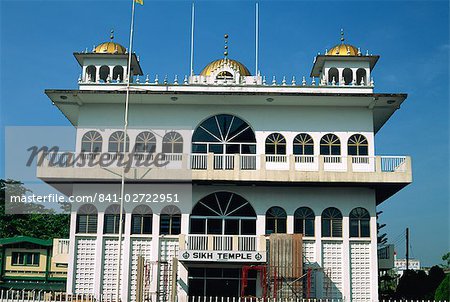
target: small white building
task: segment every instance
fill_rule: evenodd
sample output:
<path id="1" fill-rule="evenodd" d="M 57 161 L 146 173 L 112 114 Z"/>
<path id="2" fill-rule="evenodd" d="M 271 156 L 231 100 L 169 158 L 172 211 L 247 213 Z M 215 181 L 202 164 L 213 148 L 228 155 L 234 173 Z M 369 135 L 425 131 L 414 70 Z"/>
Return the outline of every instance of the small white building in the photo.
<path id="1" fill-rule="evenodd" d="M 175 296 L 182 302 L 189 296 L 247 296 L 289 298 L 339 298 L 355 301 L 377 301 L 377 240 L 376 207 L 412 181 L 411 159 L 406 156 L 379 156 L 375 154 L 375 135 L 406 99 L 407 94 L 374 93 L 374 81 L 371 75 L 379 56 L 366 54 L 343 41 L 324 54 L 315 56 L 310 79 L 266 79 L 265 75 L 253 74 L 241 63 L 225 56 L 209 64 L 198 74 L 173 80 L 140 78 L 143 74 L 138 57 L 133 53 L 131 65 L 128 139 L 125 149 L 133 152 L 133 159 L 155 158 L 160 152 L 165 165 L 150 169 L 133 163 L 126 173 L 123 234 L 121 270 L 118 275 L 118 248 L 120 208 L 117 198 L 120 194 L 122 168 L 116 164 L 124 147 L 124 104 L 126 92 L 127 54 L 123 46 L 112 41 L 99 45 L 93 51 L 73 54 L 82 68 L 78 89 L 45 91 L 50 99 L 77 129 L 76 150 L 71 150 L 69 158 L 78 158 L 74 161 L 52 166 L 47 158 L 38 169 L 38 176 L 66 194 L 97 197 L 96 203 L 74 205 L 71 212 L 70 253 L 67 291 L 95 296 L 114 295 L 119 275 L 122 301 L 138 301 L 137 295 L 165 301 Z M 114 163 L 107 167 L 97 163 L 90 165 L 81 162 L 100 158 Z M 132 202 L 135 196 L 145 196 L 138 202 Z M 156 203 L 154 198 L 166 199 Z"/>

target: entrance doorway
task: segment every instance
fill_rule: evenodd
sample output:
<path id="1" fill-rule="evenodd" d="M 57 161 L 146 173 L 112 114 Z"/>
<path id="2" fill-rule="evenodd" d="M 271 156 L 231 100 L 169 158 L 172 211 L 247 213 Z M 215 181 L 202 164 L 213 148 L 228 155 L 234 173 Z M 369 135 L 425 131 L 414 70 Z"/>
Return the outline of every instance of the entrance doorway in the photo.
<path id="1" fill-rule="evenodd" d="M 201 267 L 193 267 L 188 269 L 188 285 L 189 289 L 188 293 L 190 297 L 197 296 L 230 297 L 239 297 L 241 293 L 241 288 L 242 268 L 237 268 Z M 248 282 L 245 292 L 245 296 L 256 296 L 256 271 L 250 271 L 247 278 Z"/>

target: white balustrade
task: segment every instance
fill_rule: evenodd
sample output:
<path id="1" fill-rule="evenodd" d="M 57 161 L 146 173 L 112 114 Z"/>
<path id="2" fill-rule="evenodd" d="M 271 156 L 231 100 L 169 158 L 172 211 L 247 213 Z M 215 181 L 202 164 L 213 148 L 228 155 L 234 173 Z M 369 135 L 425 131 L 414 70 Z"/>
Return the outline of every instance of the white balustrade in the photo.
<path id="1" fill-rule="evenodd" d="M 240 155 L 240 165 L 241 170 L 256 170 L 257 168 L 257 156 L 255 155 Z"/>
<path id="2" fill-rule="evenodd" d="M 405 172 L 406 170 L 406 157 L 404 156 L 381 156 L 381 171 L 384 172 Z"/>
<path id="3" fill-rule="evenodd" d="M 206 170 L 207 168 L 207 159 L 208 155 L 206 154 L 192 154 L 191 157 L 191 169 L 196 170 Z"/>

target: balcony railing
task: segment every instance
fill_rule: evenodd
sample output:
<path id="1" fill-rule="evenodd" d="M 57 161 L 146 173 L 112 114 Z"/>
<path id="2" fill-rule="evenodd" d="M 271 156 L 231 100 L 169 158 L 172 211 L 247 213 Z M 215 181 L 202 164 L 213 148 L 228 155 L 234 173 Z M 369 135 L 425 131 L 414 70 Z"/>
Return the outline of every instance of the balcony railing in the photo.
<path id="1" fill-rule="evenodd" d="M 237 154 L 215 154 L 211 153 L 205 154 L 159 154 L 129 153 L 125 159 L 121 153 L 90 153 L 56 152 L 45 154 L 39 166 L 60 168 L 65 167 L 73 167 L 88 168 L 97 167 L 116 168 L 128 164 L 127 160 L 131 160 L 131 167 L 144 167 L 143 162 L 149 163 L 158 159 L 166 163 L 160 168 L 169 169 L 214 170 L 277 170 L 306 171 L 353 172 L 406 172 L 410 167 L 409 157 L 405 156 L 350 156 L 328 155 L 287 155 L 247 154 L 243 155 Z"/>
<path id="2" fill-rule="evenodd" d="M 266 240 L 264 236 L 250 235 L 203 235 L 189 234 L 187 235 L 180 235 L 180 250 L 195 251 L 245 251 L 252 252 L 260 250 L 265 250 L 265 244 Z"/>

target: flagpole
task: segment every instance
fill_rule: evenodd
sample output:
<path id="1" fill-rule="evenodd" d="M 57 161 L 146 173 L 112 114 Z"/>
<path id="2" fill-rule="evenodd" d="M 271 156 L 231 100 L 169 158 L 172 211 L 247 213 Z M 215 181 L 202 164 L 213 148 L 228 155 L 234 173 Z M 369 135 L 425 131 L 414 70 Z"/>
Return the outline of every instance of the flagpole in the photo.
<path id="1" fill-rule="evenodd" d="M 135 0 L 131 0 L 132 2 L 131 22 L 130 27 L 130 34 L 128 54 L 127 76 L 126 81 L 126 97 L 125 102 L 124 125 L 124 139 L 123 152 L 122 152 L 124 160 L 126 160 L 127 150 L 127 140 L 128 122 L 129 100 L 130 94 L 131 70 L 132 51 L 133 35 L 134 24 L 135 6 Z M 122 277 L 121 270 L 122 246 L 123 220 L 123 208 L 125 193 L 125 164 L 122 169 L 121 180 L 120 203 L 119 226 L 118 250 L 117 269 L 116 302 L 121 301 L 120 296 L 120 282 Z"/>
<path id="2" fill-rule="evenodd" d="M 190 76 L 193 76 L 193 69 L 194 51 L 194 25 L 195 11 L 194 0 L 192 3 L 191 22 L 191 44 L 190 63 Z"/>
<path id="3" fill-rule="evenodd" d="M 258 1 L 256 1 L 255 16 L 255 76 L 258 76 L 258 55 L 259 31 L 259 6 Z"/>

